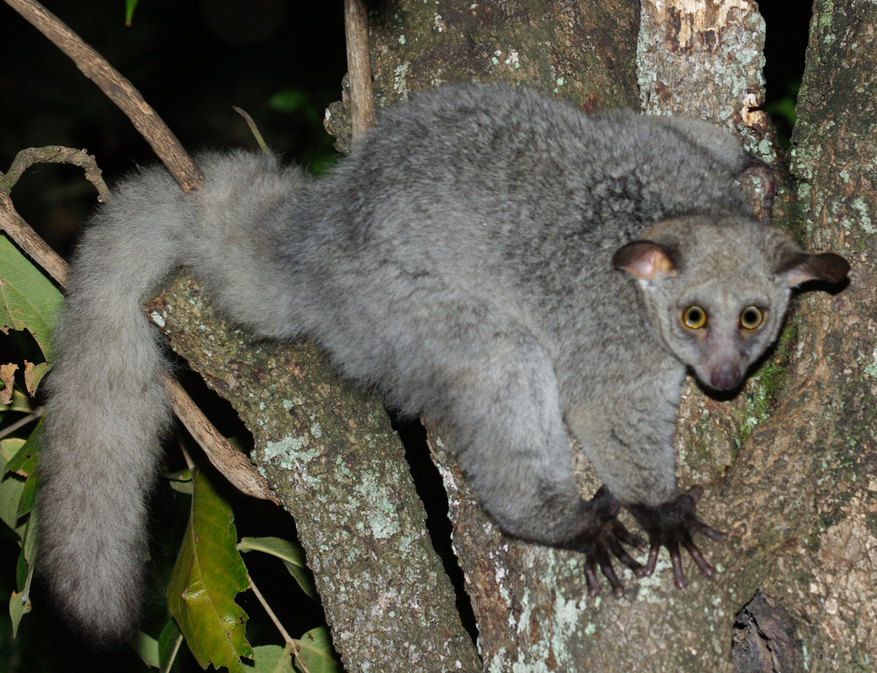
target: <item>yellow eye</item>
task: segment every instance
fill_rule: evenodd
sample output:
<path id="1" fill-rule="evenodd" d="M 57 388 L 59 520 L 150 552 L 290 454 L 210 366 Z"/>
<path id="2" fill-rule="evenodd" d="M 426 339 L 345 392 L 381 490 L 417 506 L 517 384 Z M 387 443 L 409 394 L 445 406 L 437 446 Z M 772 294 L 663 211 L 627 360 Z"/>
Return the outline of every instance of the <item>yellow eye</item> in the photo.
<path id="1" fill-rule="evenodd" d="M 764 314 L 760 309 L 754 306 L 750 306 L 743 310 L 740 316 L 740 323 L 743 328 L 747 330 L 754 330 L 761 326 L 764 320 Z"/>
<path id="2" fill-rule="evenodd" d="M 684 310 L 682 317 L 682 319 L 684 326 L 690 329 L 700 329 L 707 323 L 707 317 L 705 311 L 701 308 L 699 306 L 693 305 Z"/>

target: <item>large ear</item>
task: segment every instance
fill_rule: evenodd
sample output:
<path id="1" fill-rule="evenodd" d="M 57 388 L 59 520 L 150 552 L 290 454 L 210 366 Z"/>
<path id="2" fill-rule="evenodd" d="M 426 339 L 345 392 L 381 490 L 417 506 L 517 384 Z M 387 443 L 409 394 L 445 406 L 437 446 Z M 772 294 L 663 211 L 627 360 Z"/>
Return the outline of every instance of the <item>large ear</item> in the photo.
<path id="1" fill-rule="evenodd" d="M 668 252 L 658 244 L 648 240 L 637 240 L 626 244 L 617 250 L 613 257 L 613 264 L 615 268 L 622 269 L 641 280 L 653 280 L 657 275 L 675 276 L 676 268 Z"/>
<path id="2" fill-rule="evenodd" d="M 849 263 L 842 257 L 833 253 L 809 254 L 797 251 L 790 253 L 785 259 L 780 262 L 774 271 L 775 275 L 791 287 L 812 280 L 820 280 L 833 284 L 838 283 L 846 278 L 850 268 Z"/>

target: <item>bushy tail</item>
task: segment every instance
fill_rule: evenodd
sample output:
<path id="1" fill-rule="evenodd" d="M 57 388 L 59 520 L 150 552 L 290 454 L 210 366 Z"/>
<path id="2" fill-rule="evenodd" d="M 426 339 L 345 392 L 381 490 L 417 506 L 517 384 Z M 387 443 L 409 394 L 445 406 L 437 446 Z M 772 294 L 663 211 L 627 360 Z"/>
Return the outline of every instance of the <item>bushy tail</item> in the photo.
<path id="1" fill-rule="evenodd" d="M 295 187 L 298 176 L 280 170 L 273 158 L 256 155 L 202 156 L 207 185 L 192 196 L 184 195 L 166 172 L 157 168 L 142 170 L 122 185 L 117 196 L 96 215 L 85 235 L 74 260 L 68 295 L 56 332 L 56 362 L 47 383 L 49 398 L 40 464 L 38 564 L 62 610 L 85 633 L 99 642 L 112 642 L 131 635 L 139 620 L 147 535 L 147 500 L 161 456 L 160 440 L 172 418 L 162 381 L 167 365 L 141 307 L 169 273 L 180 265 L 236 264 L 236 256 L 257 254 L 247 248 L 249 222 L 210 222 L 225 209 L 222 200 L 229 200 L 239 209 L 264 212 Z M 251 187 L 262 179 L 262 191 L 253 195 Z"/>

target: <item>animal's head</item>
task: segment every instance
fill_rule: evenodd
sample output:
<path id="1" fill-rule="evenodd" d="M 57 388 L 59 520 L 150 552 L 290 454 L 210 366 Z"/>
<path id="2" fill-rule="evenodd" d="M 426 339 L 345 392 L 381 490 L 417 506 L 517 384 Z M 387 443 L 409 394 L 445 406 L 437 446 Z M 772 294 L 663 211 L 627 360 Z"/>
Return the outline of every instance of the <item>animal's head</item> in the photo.
<path id="1" fill-rule="evenodd" d="M 850 264 L 834 253 L 810 254 L 803 251 L 783 232 L 775 227 L 744 219 L 709 220 L 705 218 L 688 217 L 658 223 L 645 231 L 641 238 L 619 248 L 613 258 L 614 265 L 630 274 L 640 287 L 653 332 L 682 362 L 691 367 L 703 384 L 718 390 L 734 389 L 741 384 L 748 369 L 776 339 L 786 313 L 792 289 L 812 279 L 837 284 L 846 278 Z"/>

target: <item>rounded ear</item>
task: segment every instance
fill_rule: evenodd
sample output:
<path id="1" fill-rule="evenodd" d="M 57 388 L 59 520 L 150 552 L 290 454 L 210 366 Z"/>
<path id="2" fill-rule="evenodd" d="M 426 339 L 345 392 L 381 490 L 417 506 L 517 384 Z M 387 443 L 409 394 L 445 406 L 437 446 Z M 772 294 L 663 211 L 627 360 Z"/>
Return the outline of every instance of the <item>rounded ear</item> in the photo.
<path id="1" fill-rule="evenodd" d="M 849 263 L 842 257 L 833 253 L 809 254 L 801 252 L 792 252 L 783 260 L 779 263 L 774 272 L 777 277 L 781 279 L 790 287 L 796 286 L 811 280 L 819 280 L 834 284 L 839 283 L 847 277 L 850 267 Z"/>
<path id="2" fill-rule="evenodd" d="M 617 250 L 613 257 L 613 264 L 615 268 L 624 270 L 640 280 L 653 280 L 657 275 L 675 276 L 676 268 L 667 251 L 658 244 L 648 240 L 638 240 L 626 244 Z"/>

